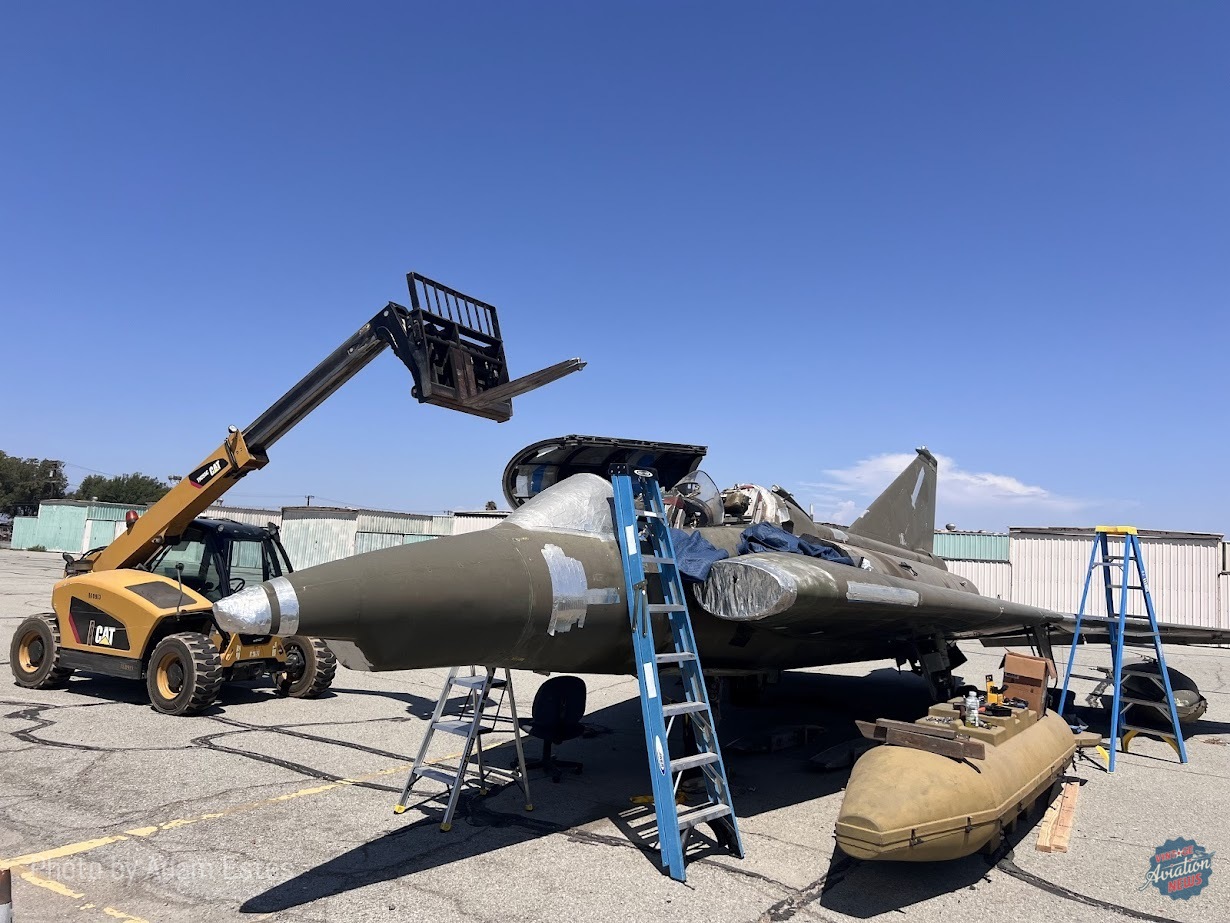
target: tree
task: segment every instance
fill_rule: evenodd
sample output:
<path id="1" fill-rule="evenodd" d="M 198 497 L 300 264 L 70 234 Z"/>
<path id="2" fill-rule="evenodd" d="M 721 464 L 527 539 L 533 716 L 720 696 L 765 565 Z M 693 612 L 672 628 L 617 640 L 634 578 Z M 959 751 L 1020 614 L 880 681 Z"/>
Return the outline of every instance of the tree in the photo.
<path id="1" fill-rule="evenodd" d="M 64 498 L 67 483 L 62 461 L 10 456 L 0 450 L 0 513 L 9 517 L 36 515 L 40 500 Z"/>
<path id="2" fill-rule="evenodd" d="M 153 503 L 166 494 L 170 486 L 159 479 L 139 472 L 111 477 L 100 475 L 89 475 L 83 479 L 74 494 L 74 498 L 137 505 Z"/>

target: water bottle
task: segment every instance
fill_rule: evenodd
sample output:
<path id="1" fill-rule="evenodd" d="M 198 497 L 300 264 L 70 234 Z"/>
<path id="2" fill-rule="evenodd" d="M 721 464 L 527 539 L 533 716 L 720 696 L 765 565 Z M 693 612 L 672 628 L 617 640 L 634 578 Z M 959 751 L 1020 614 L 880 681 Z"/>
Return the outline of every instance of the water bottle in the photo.
<path id="1" fill-rule="evenodd" d="M 971 689 L 967 694 L 965 701 L 966 717 L 966 725 L 973 727 L 979 726 L 979 720 L 978 716 L 979 702 L 976 692 Z"/>

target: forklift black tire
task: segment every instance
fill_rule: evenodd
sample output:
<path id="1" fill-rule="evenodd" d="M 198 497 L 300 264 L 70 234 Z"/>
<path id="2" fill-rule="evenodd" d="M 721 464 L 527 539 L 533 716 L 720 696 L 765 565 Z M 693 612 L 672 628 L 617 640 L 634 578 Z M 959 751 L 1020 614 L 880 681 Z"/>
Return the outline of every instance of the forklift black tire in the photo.
<path id="1" fill-rule="evenodd" d="M 62 687 L 73 671 L 59 666 L 61 648 L 59 628 L 54 616 L 35 616 L 24 619 L 13 635 L 10 650 L 10 665 L 17 684 L 25 688 L 46 689 Z"/>
<path id="2" fill-rule="evenodd" d="M 165 714 L 184 716 L 197 714 L 215 701 L 223 680 L 223 672 L 219 651 L 208 637 L 198 632 L 181 632 L 164 637 L 155 647 L 147 665 L 146 684 L 150 700 L 155 709 Z"/>
<path id="3" fill-rule="evenodd" d="M 298 678 L 292 678 L 284 673 L 277 678 L 275 685 L 278 695 L 300 698 L 316 698 L 330 687 L 337 669 L 336 657 L 324 641 L 316 638 L 296 635 L 282 638 L 288 661 L 297 658 L 303 663 L 303 669 Z"/>

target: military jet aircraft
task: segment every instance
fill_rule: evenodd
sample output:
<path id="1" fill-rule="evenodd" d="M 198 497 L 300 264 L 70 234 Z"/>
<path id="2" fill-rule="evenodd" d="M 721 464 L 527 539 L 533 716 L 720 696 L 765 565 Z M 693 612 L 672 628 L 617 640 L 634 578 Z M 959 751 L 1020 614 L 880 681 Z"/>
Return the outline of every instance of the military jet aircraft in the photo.
<path id="1" fill-rule="evenodd" d="M 723 492 L 698 468 L 706 450 L 701 446 L 572 435 L 533 444 L 514 456 L 504 472 L 504 490 L 515 511 L 493 529 L 375 551 L 305 569 L 233 595 L 215 604 L 216 617 L 223 630 L 251 634 L 306 634 L 327 639 L 344 665 L 359 670 L 391 670 L 477 664 L 539 671 L 624 674 L 634 673 L 623 578 L 611 513 L 612 486 L 604 476 L 613 462 L 656 468 L 661 483 L 676 485 L 666 496 L 676 526 L 729 556 L 712 563 L 693 586 L 692 621 L 706 674 L 755 677 L 787 669 L 893 658 L 924 676 L 937 699 L 952 694 L 957 683 L 952 671 L 965 660 L 955 642 L 982 637 L 995 644 L 1032 643 L 1048 654 L 1050 638 L 1070 639 L 1072 616 L 980 595 L 974 583 L 950 572 L 933 552 L 937 459 L 925 448 L 853 524 L 845 528 L 814 522 L 784 489 L 742 484 Z M 745 531 L 760 524 L 811 553 L 803 554 L 746 544 Z M 1220 644 L 1230 633 L 1169 625 L 1166 641 Z M 670 633 L 663 628 L 654 634 L 665 645 Z"/>

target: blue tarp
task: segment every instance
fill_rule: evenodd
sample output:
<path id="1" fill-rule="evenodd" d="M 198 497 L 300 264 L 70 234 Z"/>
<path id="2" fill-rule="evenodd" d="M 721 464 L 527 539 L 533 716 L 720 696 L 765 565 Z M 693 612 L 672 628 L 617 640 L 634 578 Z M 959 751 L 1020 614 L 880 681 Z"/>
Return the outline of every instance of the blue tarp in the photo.
<path id="1" fill-rule="evenodd" d="M 738 555 L 769 551 L 801 554 L 855 567 L 855 562 L 833 546 L 794 535 L 776 526 L 766 523 L 759 523 L 744 530 L 737 551 Z M 672 528 L 671 535 L 680 574 L 686 582 L 702 582 L 706 580 L 714 563 L 730 557 L 729 553 L 713 545 L 699 532 L 687 532 Z"/>
<path id="2" fill-rule="evenodd" d="M 744 530 L 736 554 L 741 554 L 771 551 L 801 554 L 855 567 L 855 562 L 835 547 L 797 536 L 769 523 L 759 523 Z"/>
<path id="3" fill-rule="evenodd" d="M 681 530 L 672 528 L 671 535 L 675 553 L 677 566 L 683 579 L 690 582 L 702 582 L 707 578 L 714 563 L 729 557 L 728 552 L 717 548 L 698 532 L 688 533 Z"/>

